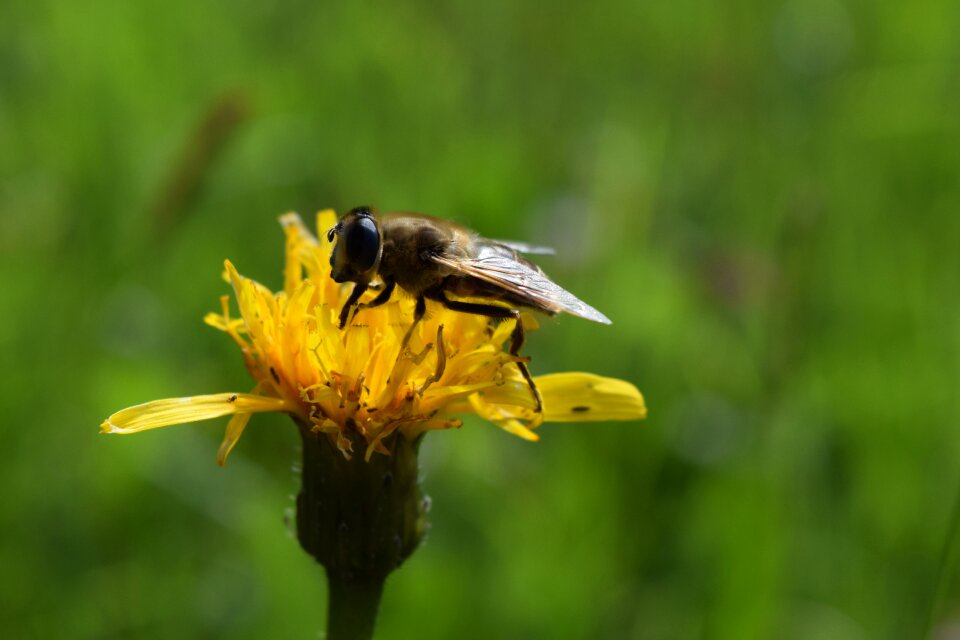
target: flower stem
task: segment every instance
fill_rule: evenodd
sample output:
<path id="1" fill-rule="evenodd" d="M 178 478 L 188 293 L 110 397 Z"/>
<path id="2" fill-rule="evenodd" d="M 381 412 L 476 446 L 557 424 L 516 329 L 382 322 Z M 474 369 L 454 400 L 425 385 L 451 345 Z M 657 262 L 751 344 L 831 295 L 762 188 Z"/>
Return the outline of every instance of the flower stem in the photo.
<path id="1" fill-rule="evenodd" d="M 329 601 L 327 627 L 327 640 L 368 640 L 372 638 L 384 582 L 382 579 L 348 580 L 334 574 L 328 574 Z"/>
<path id="2" fill-rule="evenodd" d="M 374 453 L 368 462 L 364 457 L 365 443 L 354 442 L 355 453 L 349 458 L 345 457 L 328 435 L 314 431 L 308 425 L 299 424 L 303 445 L 302 487 L 297 499 L 297 534 L 301 546 L 326 568 L 329 585 L 328 639 L 345 640 L 372 637 L 379 602 L 385 580 L 417 547 L 426 528 L 427 503 L 420 492 L 417 461 L 418 441 L 410 441 L 396 433 L 383 442 L 391 454 Z"/>

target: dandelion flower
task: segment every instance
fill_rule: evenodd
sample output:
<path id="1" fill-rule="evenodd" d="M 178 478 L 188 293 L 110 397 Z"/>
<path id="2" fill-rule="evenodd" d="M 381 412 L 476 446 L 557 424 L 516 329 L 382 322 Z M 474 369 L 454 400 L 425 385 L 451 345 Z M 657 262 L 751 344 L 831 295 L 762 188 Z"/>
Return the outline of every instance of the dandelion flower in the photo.
<path id="1" fill-rule="evenodd" d="M 316 240 L 294 212 L 280 218 L 286 234 L 286 260 L 283 291 L 275 293 L 257 282 L 241 275 L 230 261 L 225 262 L 226 275 L 232 285 L 241 315 L 232 316 L 227 295 L 221 298 L 221 312 L 207 314 L 206 323 L 228 334 L 240 349 L 255 385 L 250 393 L 231 392 L 154 401 L 124 409 L 102 422 L 101 433 L 128 434 L 159 427 L 232 415 L 217 460 L 223 464 L 254 412 L 285 412 L 317 432 L 328 434 L 345 458 L 355 454 L 358 444 L 366 461 L 376 454 L 390 454 L 384 443 L 396 431 L 409 441 L 425 432 L 461 426 L 461 415 L 473 413 L 520 437 L 537 441 L 536 428 L 543 422 L 569 422 L 641 419 L 646 412 L 642 396 L 631 383 L 587 373 L 558 373 L 534 378 L 543 398 L 543 413 L 535 412 L 536 403 L 512 356 L 503 348 L 513 329 L 513 319 L 497 323 L 485 317 L 435 307 L 415 329 L 405 349 L 401 343 L 412 317 L 414 300 L 398 295 L 381 307 L 359 311 L 349 326 L 340 331 L 336 318 L 349 290 L 330 279 L 330 244 Z M 337 222 L 333 210 L 319 212 L 317 229 L 329 228 Z M 536 321 L 525 313 L 524 320 L 533 329 Z"/>
<path id="2" fill-rule="evenodd" d="M 242 274 L 227 260 L 224 277 L 231 283 L 240 315 L 232 314 L 228 296 L 222 296 L 220 312 L 206 315 L 206 323 L 226 333 L 238 346 L 254 383 L 249 393 L 231 392 L 152 401 L 119 411 L 100 424 L 102 433 L 129 434 L 165 426 L 231 415 L 217 458 L 222 466 L 255 412 L 282 412 L 293 417 L 303 440 L 302 488 L 297 498 L 297 531 L 300 544 L 326 568 L 330 588 L 329 637 L 370 637 L 385 577 L 415 550 L 426 527 L 427 504 L 418 486 L 416 450 L 424 432 L 460 427 L 464 414 L 474 414 L 523 439 L 538 440 L 536 429 L 543 423 L 642 419 L 647 414 L 642 396 L 631 383 L 587 373 L 558 373 L 533 378 L 543 399 L 541 412 L 518 366 L 519 358 L 505 349 L 516 320 L 501 321 L 433 306 L 403 344 L 412 320 L 415 300 L 399 295 L 380 307 L 360 310 L 345 329 L 338 329 L 338 316 L 350 290 L 330 278 L 330 243 L 319 241 L 293 212 L 279 218 L 287 239 L 282 291 L 276 293 Z M 318 213 L 317 228 L 323 231 L 337 223 L 333 210 Z M 524 328 L 537 328 L 534 318 L 523 313 Z"/>

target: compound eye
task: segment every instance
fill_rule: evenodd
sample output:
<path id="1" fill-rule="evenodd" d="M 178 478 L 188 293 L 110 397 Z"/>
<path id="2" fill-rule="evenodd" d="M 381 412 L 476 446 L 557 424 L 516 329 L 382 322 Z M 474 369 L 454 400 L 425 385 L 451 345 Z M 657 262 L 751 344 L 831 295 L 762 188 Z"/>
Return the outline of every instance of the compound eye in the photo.
<path id="1" fill-rule="evenodd" d="M 374 266 L 380 250 L 380 237 L 375 221 L 368 217 L 359 217 L 345 231 L 345 237 L 343 238 L 348 259 L 354 269 L 359 273 L 366 272 Z"/>

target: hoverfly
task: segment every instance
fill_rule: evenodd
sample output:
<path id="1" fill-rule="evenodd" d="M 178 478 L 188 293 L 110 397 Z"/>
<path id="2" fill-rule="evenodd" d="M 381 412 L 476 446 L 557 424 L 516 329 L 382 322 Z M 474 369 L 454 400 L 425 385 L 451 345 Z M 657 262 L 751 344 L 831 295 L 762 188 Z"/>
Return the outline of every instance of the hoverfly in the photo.
<path id="1" fill-rule="evenodd" d="M 524 341 L 524 332 L 518 308 L 528 308 L 552 315 L 563 312 L 604 324 L 612 323 L 607 317 L 549 279 L 539 267 L 522 257 L 518 253 L 553 253 L 550 249 L 509 241 L 490 240 L 450 221 L 417 214 L 389 214 L 378 218 L 369 207 L 357 207 L 348 212 L 327 234 L 328 242 L 338 238 L 330 259 L 332 277 L 337 283 L 352 282 L 356 284 L 339 314 L 339 327 L 345 327 L 352 308 L 371 308 L 387 303 L 397 285 L 416 299 L 413 323 L 405 335 L 404 346 L 426 310 L 426 300 L 436 301 L 452 310 L 500 319 L 513 318 L 516 322 L 511 338 L 510 354 L 517 356 Z M 517 361 L 518 366 L 536 401 L 538 412 L 542 411 L 542 400 L 524 361 Z M 376 278 L 382 282 L 382 289 L 370 303 L 358 304 L 360 298 Z M 469 302 L 455 298 L 481 299 L 487 302 Z"/>

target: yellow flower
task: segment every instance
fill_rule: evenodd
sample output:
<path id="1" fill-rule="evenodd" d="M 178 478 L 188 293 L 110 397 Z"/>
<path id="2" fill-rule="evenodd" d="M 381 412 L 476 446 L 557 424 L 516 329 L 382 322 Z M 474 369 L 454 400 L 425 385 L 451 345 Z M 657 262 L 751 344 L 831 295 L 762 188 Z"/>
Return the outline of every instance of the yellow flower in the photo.
<path id="1" fill-rule="evenodd" d="M 240 317 L 231 316 L 228 295 L 221 298 L 221 313 L 208 313 L 206 323 L 227 333 L 240 348 L 255 385 L 251 393 L 227 393 L 159 400 L 124 409 L 103 421 L 100 432 L 126 434 L 164 426 L 232 415 L 217 457 L 222 466 L 253 412 L 284 412 L 318 432 L 328 433 L 344 456 L 351 456 L 354 441 L 364 443 L 367 460 L 374 452 L 389 453 L 382 441 L 396 431 L 411 440 L 426 431 L 461 426 L 457 414 L 474 413 L 527 440 L 539 439 L 533 430 L 544 421 L 557 422 L 642 419 L 647 414 L 641 393 L 630 383 L 586 373 L 559 373 L 534 378 L 543 400 L 543 412 L 537 414 L 535 401 L 516 364 L 516 358 L 503 349 L 515 321 L 496 323 L 485 317 L 431 307 L 426 318 L 415 328 L 406 348 L 400 343 L 413 318 L 414 299 L 398 294 L 384 306 L 359 311 L 344 331 L 337 328 L 337 316 L 349 290 L 330 279 L 330 243 L 318 241 L 305 227 L 297 214 L 289 213 L 279 218 L 287 236 L 283 291 L 276 293 L 239 273 L 229 260 L 224 264 L 239 307 Z M 320 211 L 316 225 L 321 232 L 337 223 L 333 210 Z M 533 318 L 524 314 L 524 322 L 535 329 Z"/>

